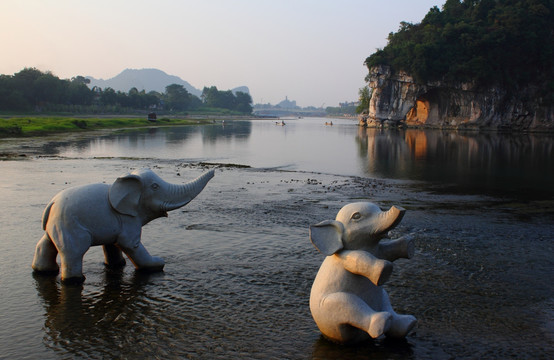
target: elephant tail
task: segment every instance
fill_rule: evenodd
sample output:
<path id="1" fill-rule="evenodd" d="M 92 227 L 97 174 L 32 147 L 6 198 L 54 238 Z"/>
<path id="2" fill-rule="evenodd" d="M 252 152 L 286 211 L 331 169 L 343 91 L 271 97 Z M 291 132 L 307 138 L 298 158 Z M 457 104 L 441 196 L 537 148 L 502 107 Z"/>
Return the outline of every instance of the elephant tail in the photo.
<path id="1" fill-rule="evenodd" d="M 42 226 L 43 230 L 46 230 L 46 227 L 50 212 L 52 205 L 53 207 L 54 202 L 53 201 L 49 203 L 45 209 L 42 216 Z"/>

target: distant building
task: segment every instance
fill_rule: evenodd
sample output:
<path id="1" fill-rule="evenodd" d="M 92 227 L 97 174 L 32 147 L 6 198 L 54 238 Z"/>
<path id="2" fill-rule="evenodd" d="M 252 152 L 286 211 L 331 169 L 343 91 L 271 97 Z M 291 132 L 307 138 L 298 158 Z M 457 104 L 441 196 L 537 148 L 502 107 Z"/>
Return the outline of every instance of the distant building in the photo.
<path id="1" fill-rule="evenodd" d="M 299 107 L 296 105 L 296 101 L 293 100 L 293 101 L 288 100 L 288 96 L 286 96 L 285 100 L 282 101 L 275 106 L 278 107 L 286 109 L 295 109 Z"/>
<path id="2" fill-rule="evenodd" d="M 339 103 L 339 107 L 343 108 L 348 107 L 354 106 L 355 107 L 359 105 L 361 103 L 358 101 L 354 101 L 356 102 L 349 102 Z"/>

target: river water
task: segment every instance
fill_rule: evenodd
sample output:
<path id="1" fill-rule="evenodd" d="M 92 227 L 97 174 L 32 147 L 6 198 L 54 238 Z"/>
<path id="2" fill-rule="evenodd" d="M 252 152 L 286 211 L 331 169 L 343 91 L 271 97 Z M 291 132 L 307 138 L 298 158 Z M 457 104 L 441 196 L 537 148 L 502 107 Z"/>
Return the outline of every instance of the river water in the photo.
<path id="1" fill-rule="evenodd" d="M 0 152 L 12 154 L 0 163 L 0 229 L 0 358 L 127 358 L 362 359 L 463 359 L 486 358 L 548 359 L 554 357 L 554 306 L 553 271 L 554 197 L 551 185 L 554 179 L 554 136 L 541 134 L 460 133 L 439 131 L 362 129 L 353 120 L 333 119 L 333 126 L 324 125 L 329 119 L 288 119 L 285 126 L 276 126 L 274 121 L 222 121 L 209 125 L 65 135 L 36 139 L 5 139 L 0 142 Z M 339 346 L 323 339 L 311 317 L 308 304 L 311 284 L 323 258 L 308 241 L 308 225 L 333 218 L 344 204 L 364 198 L 386 208 L 395 203 L 408 210 L 393 236 L 411 233 L 417 239 L 414 259 L 396 261 L 392 277 L 385 285 L 395 310 L 418 317 L 418 327 L 403 341 L 380 339 L 353 347 Z M 85 282 L 82 286 L 63 286 L 58 277 L 33 276 L 30 267 L 36 242 L 41 237 L 41 211 L 55 193 L 70 186 L 96 182 L 112 183 L 116 177 L 140 167 L 151 167 L 168 182 L 183 183 L 214 167 L 216 175 L 196 199 L 167 218 L 157 219 L 143 228 L 143 243 L 151 253 L 166 259 L 164 273 L 146 275 L 135 272 L 130 264 L 118 271 L 104 269 L 101 248 L 92 248 L 84 258 Z"/>

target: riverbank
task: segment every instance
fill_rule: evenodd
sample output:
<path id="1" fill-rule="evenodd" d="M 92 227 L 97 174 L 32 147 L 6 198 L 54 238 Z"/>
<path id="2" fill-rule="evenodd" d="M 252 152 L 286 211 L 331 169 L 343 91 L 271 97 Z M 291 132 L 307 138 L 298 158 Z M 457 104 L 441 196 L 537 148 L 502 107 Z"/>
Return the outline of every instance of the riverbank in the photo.
<path id="1" fill-rule="evenodd" d="M 35 115 L 0 115 L 0 138 L 17 137 L 30 137 L 72 132 L 81 132 L 95 130 L 152 127 L 175 126 L 206 124 L 211 124 L 217 122 L 233 120 L 266 120 L 266 118 L 250 115 L 229 115 L 207 114 L 191 114 L 182 116 L 176 115 L 160 116 L 157 121 L 149 121 L 146 116 L 140 115 L 88 115 L 78 116 L 50 115 L 41 116 Z"/>
<path id="2" fill-rule="evenodd" d="M 115 116 L 26 116 L 0 117 L 0 138 L 5 137 L 23 137 L 47 135 L 52 133 L 69 132 L 80 132 L 94 130 L 124 128 L 153 127 L 166 126 L 187 125 L 203 123 L 211 123 L 215 121 L 215 118 L 201 117 L 161 117 L 156 121 L 149 121 L 146 117 L 140 116 Z"/>

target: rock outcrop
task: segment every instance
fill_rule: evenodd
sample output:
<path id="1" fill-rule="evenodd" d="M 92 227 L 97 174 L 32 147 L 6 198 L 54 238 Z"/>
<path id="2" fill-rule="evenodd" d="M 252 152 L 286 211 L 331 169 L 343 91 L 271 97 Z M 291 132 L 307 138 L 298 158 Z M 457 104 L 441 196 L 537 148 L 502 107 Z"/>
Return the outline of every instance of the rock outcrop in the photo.
<path id="1" fill-rule="evenodd" d="M 471 84 L 461 83 L 449 84 L 442 82 L 419 84 L 408 74 L 402 72 L 392 73 L 389 66 L 377 66 L 370 69 L 368 78 L 371 94 L 368 114 L 360 122 L 370 126 L 402 125 L 406 126 L 463 129 L 482 129 L 528 131 L 554 131 L 554 105 L 535 95 L 539 92 L 530 86 L 512 95 L 502 88 L 477 89 Z"/>

